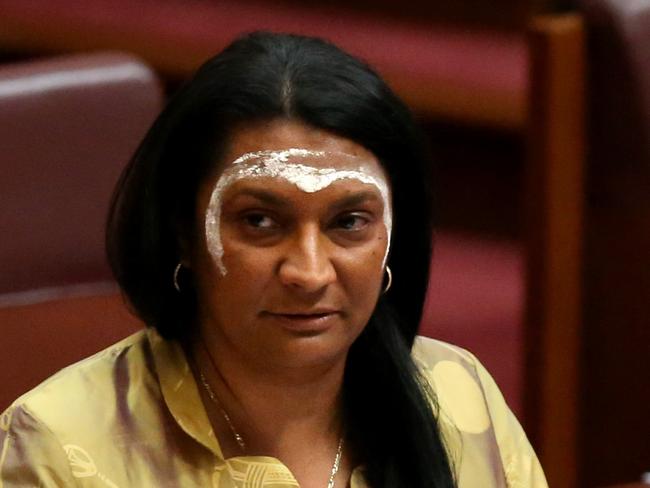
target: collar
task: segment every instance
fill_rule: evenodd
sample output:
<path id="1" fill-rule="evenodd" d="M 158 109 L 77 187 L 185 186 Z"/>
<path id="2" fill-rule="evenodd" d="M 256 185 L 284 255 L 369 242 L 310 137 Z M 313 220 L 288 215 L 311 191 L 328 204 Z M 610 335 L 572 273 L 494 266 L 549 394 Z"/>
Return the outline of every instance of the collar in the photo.
<path id="1" fill-rule="evenodd" d="M 163 398 L 171 414 L 182 429 L 189 435 L 212 452 L 220 459 L 224 459 L 220 446 L 215 436 L 199 394 L 198 387 L 192 374 L 186 357 L 182 347 L 177 341 L 164 340 L 153 328 L 147 328 L 147 337 L 151 347 Z"/>

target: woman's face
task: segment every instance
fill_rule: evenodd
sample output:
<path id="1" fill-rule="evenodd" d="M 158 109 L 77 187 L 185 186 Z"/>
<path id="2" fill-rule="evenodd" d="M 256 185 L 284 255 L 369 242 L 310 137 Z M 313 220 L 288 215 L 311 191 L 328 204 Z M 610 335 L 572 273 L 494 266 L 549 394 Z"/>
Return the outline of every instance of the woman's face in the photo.
<path id="1" fill-rule="evenodd" d="M 385 174 L 374 155 L 357 143 L 294 121 L 276 120 L 234 130 L 224 158 L 219 162 L 218 173 L 202 185 L 198 200 L 196 245 L 189 264 L 198 282 L 201 333 L 215 353 L 242 360 L 253 367 L 270 368 L 300 368 L 326 365 L 344 359 L 349 348 L 367 323 L 380 293 L 390 238 L 391 223 L 390 192 Z"/>

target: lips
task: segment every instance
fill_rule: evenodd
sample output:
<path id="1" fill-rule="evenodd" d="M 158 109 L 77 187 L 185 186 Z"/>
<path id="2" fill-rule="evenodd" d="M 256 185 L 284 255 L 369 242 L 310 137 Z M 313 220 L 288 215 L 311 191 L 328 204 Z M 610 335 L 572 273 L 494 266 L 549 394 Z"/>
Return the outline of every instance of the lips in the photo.
<path id="1" fill-rule="evenodd" d="M 278 311 L 268 312 L 277 315 L 298 316 L 326 315 L 329 314 L 336 313 L 339 311 L 335 309 L 325 308 L 317 308 L 319 309 L 296 310 Z"/>
<path id="2" fill-rule="evenodd" d="M 263 314 L 284 328 L 296 332 L 314 333 L 323 331 L 331 327 L 336 319 L 338 319 L 339 313 L 337 310 L 327 309 L 316 309 L 312 310 L 266 312 Z"/>

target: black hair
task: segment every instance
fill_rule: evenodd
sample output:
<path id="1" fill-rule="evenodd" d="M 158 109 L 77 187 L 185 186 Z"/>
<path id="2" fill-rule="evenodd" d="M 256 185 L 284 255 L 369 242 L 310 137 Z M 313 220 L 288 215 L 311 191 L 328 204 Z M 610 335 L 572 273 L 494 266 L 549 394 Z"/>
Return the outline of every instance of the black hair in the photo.
<path id="1" fill-rule="evenodd" d="M 392 187 L 394 224 L 389 262 L 394 278 L 392 289 L 380 298 L 370 321 L 349 352 L 343 387 L 344 411 L 350 440 L 365 468 L 364 475 L 372 488 L 414 488 L 451 487 L 455 485 L 449 460 L 437 422 L 435 397 L 421 378 L 410 356 L 421 315 L 428 280 L 432 233 L 432 206 L 429 185 L 429 163 L 419 132 L 407 108 L 369 66 L 324 40 L 300 36 L 259 32 L 243 36 L 205 64 L 171 100 L 150 129 L 118 183 L 108 220 L 107 245 L 109 261 L 117 280 L 137 314 L 165 338 L 183 340 L 191 333 L 197 308 L 191 276 L 180 274 L 183 294 L 174 290 L 172 276 L 182 254 L 183 238 L 193 235 L 197 191 L 227 146 L 230 131 L 240 124 L 282 118 L 293 119 L 354 141 L 371 151 L 384 167 Z"/>

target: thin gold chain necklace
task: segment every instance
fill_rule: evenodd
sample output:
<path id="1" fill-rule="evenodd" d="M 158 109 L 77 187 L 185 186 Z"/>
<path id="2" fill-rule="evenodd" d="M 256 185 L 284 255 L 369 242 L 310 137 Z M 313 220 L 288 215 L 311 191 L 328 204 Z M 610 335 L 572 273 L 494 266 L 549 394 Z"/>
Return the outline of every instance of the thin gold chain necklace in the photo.
<path id="1" fill-rule="evenodd" d="M 223 417 L 232 433 L 235 440 L 244 453 L 246 450 L 246 445 L 243 437 L 239 434 L 230 418 L 230 417 L 223 407 L 201 371 L 199 371 L 200 380 L 210 399 L 220 411 Z M 327 488 L 334 488 L 335 484 L 335 477 L 339 470 L 343 447 L 343 437 L 340 437 L 335 458 L 332 467 L 330 476 L 328 482 Z"/>
<path id="2" fill-rule="evenodd" d="M 213 391 L 202 372 L 199 372 L 200 378 L 203 385 L 211 400 L 217 407 L 220 411 L 222 415 L 229 427 L 232 433 L 235 440 L 240 447 L 243 453 L 246 451 L 246 446 L 245 442 L 242 437 L 237 431 L 234 426 L 228 414 L 223 407 L 216 396 Z"/>

